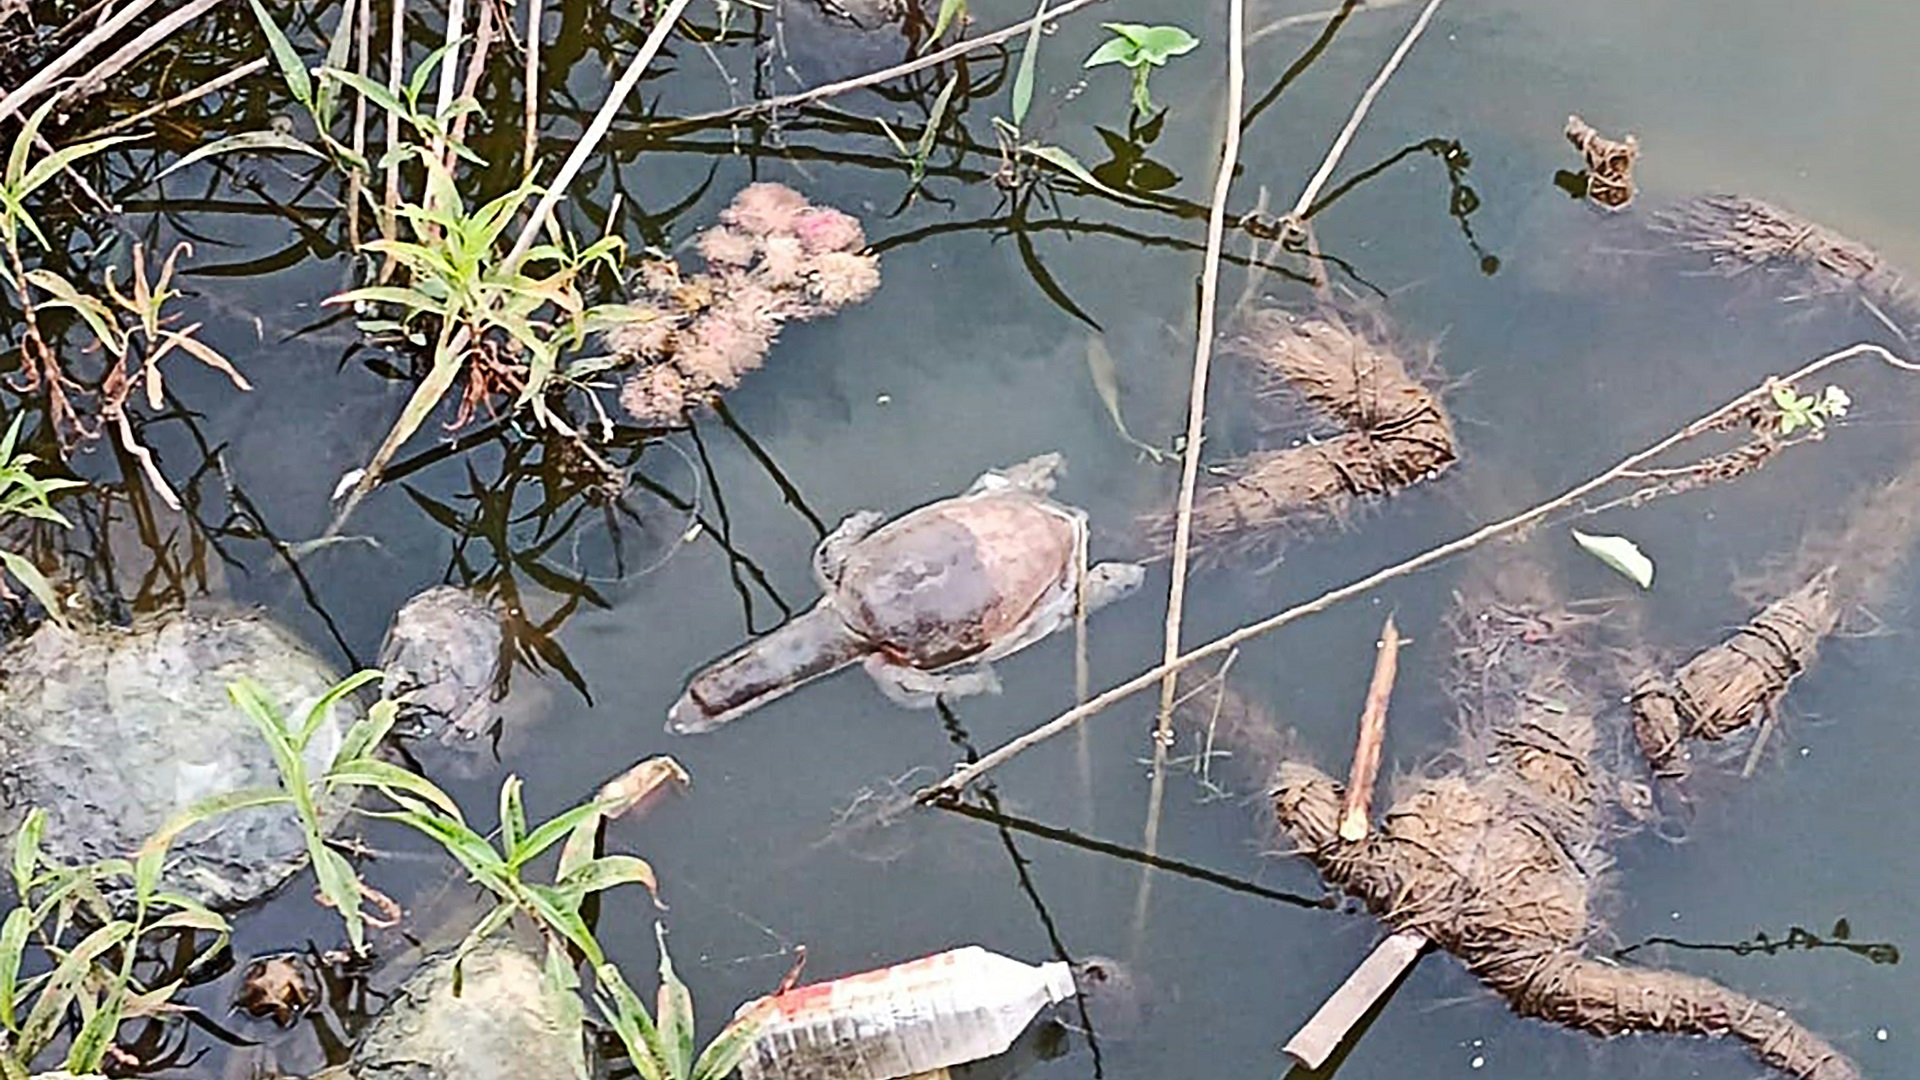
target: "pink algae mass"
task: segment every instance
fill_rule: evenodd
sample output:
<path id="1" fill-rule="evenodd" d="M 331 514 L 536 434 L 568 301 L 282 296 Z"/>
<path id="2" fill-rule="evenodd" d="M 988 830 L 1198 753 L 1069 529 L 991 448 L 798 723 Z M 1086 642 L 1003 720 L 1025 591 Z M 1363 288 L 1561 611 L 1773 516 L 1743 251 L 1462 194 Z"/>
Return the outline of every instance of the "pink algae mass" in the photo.
<path id="1" fill-rule="evenodd" d="M 813 206 L 799 193 L 781 184 L 762 182 L 743 188 L 720 215 L 722 223 L 699 234 L 694 243 L 707 268 L 691 275 L 672 260 L 651 259 L 640 266 L 637 297 L 621 321 L 606 331 L 606 344 L 619 359 L 638 365 L 625 379 L 620 397 L 625 410 L 640 423 L 666 425 L 682 421 L 688 408 L 737 385 L 746 373 L 760 366 L 785 322 L 817 319 L 871 296 L 881 281 L 877 256 L 864 252 L 865 236 L 859 220 L 834 208 Z"/>

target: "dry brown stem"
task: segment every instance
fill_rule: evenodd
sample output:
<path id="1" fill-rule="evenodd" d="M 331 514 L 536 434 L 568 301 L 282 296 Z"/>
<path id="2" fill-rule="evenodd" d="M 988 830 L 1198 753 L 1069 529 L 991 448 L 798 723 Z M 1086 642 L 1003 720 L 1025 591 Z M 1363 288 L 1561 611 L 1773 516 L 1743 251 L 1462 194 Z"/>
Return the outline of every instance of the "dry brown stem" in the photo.
<path id="1" fill-rule="evenodd" d="M 1398 655 L 1402 640 L 1390 614 L 1383 627 L 1377 646 L 1375 664 L 1363 708 L 1339 828 L 1339 837 L 1348 842 L 1357 842 L 1367 836 L 1375 783 L 1381 759 L 1388 708 L 1396 677 Z"/>

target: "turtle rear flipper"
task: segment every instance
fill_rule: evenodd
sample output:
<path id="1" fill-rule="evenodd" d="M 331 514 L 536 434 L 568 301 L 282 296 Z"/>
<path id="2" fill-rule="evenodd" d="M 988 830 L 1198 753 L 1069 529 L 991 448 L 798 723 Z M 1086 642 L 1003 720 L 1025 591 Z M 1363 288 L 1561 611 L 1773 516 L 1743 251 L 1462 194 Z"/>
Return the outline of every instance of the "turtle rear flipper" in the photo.
<path id="1" fill-rule="evenodd" d="M 925 709 L 934 707 L 940 698 L 954 699 L 982 694 L 999 694 L 1002 687 L 992 667 L 984 662 L 938 672 L 930 672 L 892 662 L 878 653 L 867 656 L 863 668 L 890 701 L 905 708 Z"/>

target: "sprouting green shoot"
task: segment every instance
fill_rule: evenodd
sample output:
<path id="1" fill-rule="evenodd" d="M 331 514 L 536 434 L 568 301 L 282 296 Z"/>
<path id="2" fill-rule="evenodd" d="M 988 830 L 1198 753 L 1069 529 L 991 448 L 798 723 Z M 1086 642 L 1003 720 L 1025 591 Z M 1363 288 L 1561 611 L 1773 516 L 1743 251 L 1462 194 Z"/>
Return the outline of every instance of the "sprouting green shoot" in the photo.
<path id="1" fill-rule="evenodd" d="M 1155 112 L 1148 88 L 1148 75 L 1153 68 L 1164 66 L 1171 58 L 1188 53 L 1199 45 L 1199 40 L 1181 27 L 1170 25 L 1149 25 L 1125 23 L 1104 23 L 1104 27 L 1115 35 L 1087 57 L 1083 67 L 1091 68 L 1118 63 L 1132 71 L 1132 105 L 1143 116 Z"/>

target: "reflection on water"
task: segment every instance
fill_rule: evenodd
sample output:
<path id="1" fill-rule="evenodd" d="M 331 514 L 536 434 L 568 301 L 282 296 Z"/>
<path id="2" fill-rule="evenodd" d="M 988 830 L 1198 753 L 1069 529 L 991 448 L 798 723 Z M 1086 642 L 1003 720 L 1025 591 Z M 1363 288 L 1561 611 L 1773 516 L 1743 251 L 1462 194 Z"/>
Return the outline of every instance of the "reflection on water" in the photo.
<path id="1" fill-rule="evenodd" d="M 243 396 L 209 373 L 169 375 L 169 408 L 140 421 L 186 509 L 160 514 L 111 445 L 76 460 L 110 489 L 76 512 L 77 530 L 33 539 L 92 554 L 93 590 L 139 611 L 214 592 L 268 606 L 347 663 L 368 659 L 401 600 L 441 580 L 478 585 L 507 599 L 529 733 L 448 785 L 482 823 L 508 770 L 552 811 L 649 753 L 673 752 L 695 777 L 689 795 L 607 837 L 654 862 L 706 1025 L 776 984 L 802 942 L 821 969 L 858 971 L 973 941 L 1032 960 L 1124 951 L 1139 874 L 1157 874 L 1147 939 L 1130 961 L 1151 987 L 1152 1008 L 1136 1026 L 1022 1060 L 1026 1077 L 1284 1072 L 1276 1047 L 1374 943 L 1377 924 L 1324 901 L 1312 871 L 1273 852 L 1260 800 L 1221 799 L 1177 774 L 1155 855 L 1137 851 L 1152 718 L 1140 703 L 1117 707 L 1087 726 L 1088 788 L 1064 742 L 1011 765 L 981 802 L 896 816 L 889 796 L 1073 704 L 1072 644 L 1063 634 L 999 665 L 1006 691 L 947 717 L 895 710 L 863 679 L 824 680 L 708 738 L 670 739 L 660 724 L 690 670 L 807 603 L 812 545 L 842 517 L 865 507 L 896 513 L 962 487 L 982 470 L 1059 449 L 1070 462 L 1060 493 L 1110 538 L 1167 500 L 1175 479 L 1122 440 L 1084 360 L 1088 327 L 1101 330 L 1129 430 L 1163 447 L 1182 416 L 1210 164 L 1217 156 L 1222 8 L 1143 0 L 1068 20 L 1043 38 L 1026 136 L 1070 150 L 1121 197 L 1004 160 L 991 120 L 1006 113 L 1018 48 L 771 116 L 677 126 L 670 120 L 899 60 L 930 28 L 852 28 L 789 0 L 764 10 L 735 4 L 726 35 L 699 3 L 685 43 L 644 84 L 648 118 L 626 117 L 576 186 L 570 213 L 671 251 L 751 179 L 777 180 L 868 220 L 887 283 L 867 306 L 785 331 L 766 368 L 682 433 L 618 427 L 597 462 L 504 417 L 423 438 L 337 544 L 314 550 L 334 486 L 383 433 L 414 375 L 406 358 L 360 350 L 313 305 L 347 277 L 343 216 L 298 163 L 234 158 L 143 188 L 165 162 L 213 134 L 260 127 L 287 102 L 270 76 L 176 111 L 148 146 L 119 155 L 123 230 L 152 246 L 200 237 L 189 317 L 257 383 Z M 1314 212 L 1316 251 L 1276 242 L 1276 221 L 1413 13 L 1393 5 L 1258 36 L 1251 52 L 1247 143 L 1231 209 L 1226 292 L 1302 308 L 1321 274 L 1377 301 L 1408 333 L 1435 340 L 1463 452 L 1460 473 L 1520 477 L 1470 506 L 1454 479 L 1405 493 L 1341 532 L 1294 544 L 1266 571 L 1228 565 L 1194 580 L 1188 617 L 1194 642 L 1523 507 L 1518 489 L 1559 490 L 1775 372 L 1859 338 L 1898 343 L 1872 315 L 1841 302 L 1784 302 L 1763 280 L 1717 278 L 1648 238 L 1643 214 L 1700 191 L 1741 190 L 1794 208 L 1920 267 L 1907 190 L 1920 147 L 1906 135 L 1914 12 L 1860 0 L 1832 3 L 1577 4 L 1450 5 L 1385 93 Z M 1917 929 L 1908 895 L 1920 856 L 1895 830 L 1920 811 L 1908 773 L 1910 574 L 1876 607 L 1885 635 L 1836 641 L 1789 697 L 1772 754 L 1751 780 L 1707 779 L 1684 845 L 1644 835 L 1620 843 L 1596 953 L 1618 948 L 1785 1004 L 1877 1075 L 1899 1075 L 1920 1029 L 1920 988 L 1891 951 Z M 1659 563 L 1658 587 L 1634 596 L 1550 529 L 1532 540 L 1577 597 L 1642 628 L 1649 651 L 1689 656 L 1751 613 L 1733 582 L 1838 512 L 1850 492 L 1899 470 L 1912 450 L 1911 392 L 1884 370 L 1838 373 L 1858 407 L 1822 444 L 1792 451 L 1742 483 L 1608 512 L 1594 527 L 1631 536 Z M 1387 749 L 1392 767 L 1411 773 L 1451 742 L 1444 619 L 1456 581 L 1446 566 L 1248 645 L 1232 672 L 1327 767 L 1344 761 L 1380 615 L 1392 606 L 1410 634 Z M 1514 1018 L 1447 956 L 1425 960 L 1337 1066 L 1339 1077 L 1749 1077 L 1756 1067 L 1732 1049 L 1655 1038 L 1606 1042 Z M 578 130 L 598 102 L 599 72 L 631 53 L 644 29 L 625 7 L 562 3 L 547 65 L 559 72 L 541 106 L 556 132 Z M 1079 71 L 1105 17 L 1185 23 L 1207 44 L 1153 76 L 1164 118 L 1127 118 L 1124 86 Z M 1553 184 L 1574 162 L 1559 131 L 1570 112 L 1641 136 L 1640 201 L 1605 221 Z M 1160 654 L 1162 576 L 1092 625 L 1093 684 L 1112 685 Z M 338 926 L 295 889 L 241 928 L 238 956 L 333 943 Z M 367 868 L 374 885 L 429 909 L 409 931 L 432 939 L 448 871 L 396 836 Z M 653 962 L 647 913 L 616 902 L 599 912 L 598 933 L 633 971 Z M 206 1027 L 172 1028 L 162 1075 L 211 1075 L 231 1039 Z M 913 143 L 950 75 L 961 76 L 918 187 L 877 120 Z M 301 1027 L 270 1049 L 293 1070 L 338 1056 L 346 1031 Z M 252 31 L 224 6 L 180 62 L 213 66 Z M 1211 406 L 1221 454 L 1254 418 L 1223 378 Z M 516 126 L 476 128 L 489 161 L 519 161 Z M 1026 18 L 1030 3 L 974 1 L 977 29 Z M 486 70 L 482 101 L 516 102 L 511 64 Z M 1755 932 L 1844 914 L 1849 934 Z M 64 216 L 60 242 L 89 251 L 99 237 Z M 1250 3 L 1257 26 L 1311 5 Z M 511 169 L 499 163 L 476 178 L 503 191 Z M 218 992 L 201 987 L 193 1000 L 224 1017 Z M 318 41 L 325 13 L 292 30 Z"/>

